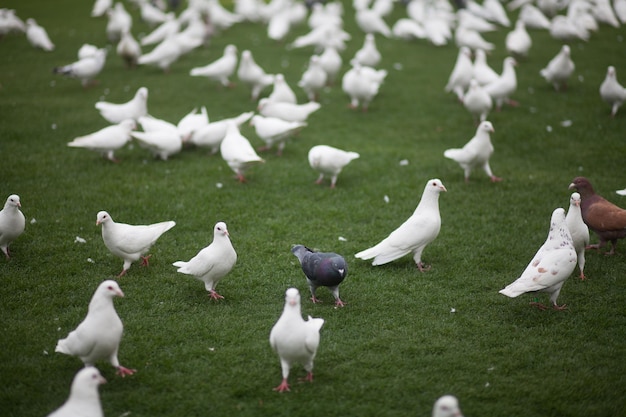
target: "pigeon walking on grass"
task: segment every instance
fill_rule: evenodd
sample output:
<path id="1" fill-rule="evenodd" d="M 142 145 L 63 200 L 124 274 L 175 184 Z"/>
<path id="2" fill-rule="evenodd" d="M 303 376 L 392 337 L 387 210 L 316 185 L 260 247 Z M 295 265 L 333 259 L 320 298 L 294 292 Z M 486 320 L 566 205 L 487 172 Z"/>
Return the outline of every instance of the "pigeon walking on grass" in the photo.
<path id="1" fill-rule="evenodd" d="M 178 267 L 177 272 L 193 276 L 199 280 L 203 281 L 211 299 L 220 299 L 224 298 L 215 289 L 218 282 L 231 271 L 235 264 L 237 259 L 237 255 L 230 240 L 226 224 L 223 222 L 217 222 L 214 227 L 214 235 L 212 243 L 200 251 L 192 258 L 188 262 L 180 261 L 174 262 L 173 266 Z"/>
<path id="2" fill-rule="evenodd" d="M 241 55 L 240 63 L 237 71 L 237 75 L 240 81 L 250 86 L 251 90 L 251 99 L 255 101 L 258 100 L 260 94 L 263 89 L 273 84 L 274 82 L 274 74 L 267 74 L 255 61 L 250 50 L 244 50 Z"/>
<path id="3" fill-rule="evenodd" d="M 331 182 L 330 187 L 335 188 L 338 176 L 346 165 L 347 165 L 353 160 L 359 158 L 360 154 L 350 151 L 346 151 L 326 145 L 318 145 L 311 148 L 308 154 L 308 158 L 311 168 L 320 173 L 319 176 L 315 183 L 320 185 L 325 175 L 331 176 Z"/>
<path id="4" fill-rule="evenodd" d="M 137 371 L 121 366 L 118 359 L 118 351 L 123 332 L 123 325 L 114 307 L 113 298 L 117 296 L 124 298 L 124 294 L 116 281 L 106 280 L 98 286 L 90 301 L 87 314 L 83 321 L 65 338 L 58 341 L 55 351 L 61 353 L 79 357 L 86 366 L 93 366 L 98 360 L 108 360 L 120 376 L 131 375 Z"/>
<path id="5" fill-rule="evenodd" d="M 482 168 L 490 178 L 492 182 L 498 182 L 503 179 L 495 176 L 492 172 L 489 164 L 489 160 L 494 150 L 493 146 L 490 139 L 490 133 L 495 132 L 492 123 L 488 121 L 482 121 L 478 127 L 475 134 L 463 148 L 451 149 L 444 151 L 444 156 L 457 162 L 464 170 L 465 182 L 469 182 L 469 178 L 471 171 L 475 168 Z"/>
<path id="6" fill-rule="evenodd" d="M 316 252 L 302 245 L 296 245 L 290 250 L 299 260 L 303 271 L 305 275 L 312 295 L 311 299 L 313 303 L 321 302 L 316 296 L 316 289 L 320 286 L 328 287 L 335 299 L 335 305 L 343 308 L 344 304 L 339 296 L 339 286 L 343 281 L 347 274 L 347 264 L 345 260 L 341 255 L 331 252 Z"/>
<path id="7" fill-rule="evenodd" d="M 473 64 L 471 60 L 471 51 L 469 47 L 464 46 L 459 48 L 456 61 L 445 88 L 445 92 L 454 92 L 456 95 L 459 101 L 463 102 L 464 92 L 468 87 L 473 76 Z"/>
<path id="8" fill-rule="evenodd" d="M 233 85 L 229 78 L 234 73 L 237 66 L 237 48 L 233 45 L 227 45 L 224 50 L 223 56 L 209 64 L 205 66 L 192 68 L 190 72 L 190 76 L 203 76 L 220 82 L 224 87 L 232 87 Z"/>
<path id="9" fill-rule="evenodd" d="M 175 221 L 168 221 L 147 225 L 132 225 L 121 223 L 116 223 L 106 211 L 100 211 L 97 215 L 96 225 L 102 225 L 102 235 L 105 245 L 112 254 L 124 260 L 123 269 L 117 278 L 125 275 L 133 262 L 142 259 L 142 265 L 147 266 L 150 255 L 144 256 L 161 235 L 176 225 Z"/>
<path id="10" fill-rule="evenodd" d="M 432 417 L 463 417 L 463 416 L 459 407 L 457 398 L 451 395 L 446 395 L 439 398 L 435 403 L 433 407 Z"/>
<path id="11" fill-rule="evenodd" d="M 66 145 L 70 147 L 83 148 L 101 153 L 105 158 L 113 162 L 118 162 L 113 153 L 127 144 L 131 138 L 131 132 L 136 126 L 135 121 L 131 119 L 122 121 L 118 124 L 109 126 L 87 135 L 76 138 Z"/>
<path id="12" fill-rule="evenodd" d="M 21 207 L 20 197 L 14 193 L 8 197 L 2 210 L 0 210 L 0 248 L 5 255 L 7 259 L 10 259 L 9 245 L 23 233 L 25 228 L 25 217 L 20 209 Z"/>
<path id="13" fill-rule="evenodd" d="M 616 70 L 614 66 L 608 66 L 606 76 L 599 89 L 601 98 L 611 106 L 611 117 L 615 117 L 616 114 L 619 108 L 626 100 L 626 89 L 617 81 Z"/>
<path id="14" fill-rule="evenodd" d="M 78 416 L 87 417 L 104 417 L 98 389 L 99 385 L 106 383 L 106 379 L 102 377 L 98 369 L 92 366 L 87 366 L 76 373 L 71 386 L 69 396 L 63 405 L 46 417 L 74 417 Z"/>
<path id="15" fill-rule="evenodd" d="M 388 236 L 375 246 L 355 254 L 356 258 L 367 260 L 373 258 L 372 266 L 382 265 L 397 259 L 407 254 L 411 253 L 418 269 L 422 272 L 429 270 L 431 267 L 424 264 L 421 259 L 421 255 L 426 246 L 438 236 L 441 225 L 441 220 L 439 208 L 439 196 L 441 192 L 447 191 L 440 179 L 430 179 L 426 184 L 420 201 L 413 214 L 401 225 Z"/>
<path id="16" fill-rule="evenodd" d="M 126 30 L 121 33 L 121 38 L 116 47 L 116 53 L 123 59 L 125 63 L 128 68 L 133 68 L 137 66 L 139 58 L 142 54 L 141 46 L 135 39 L 130 31 Z"/>
<path id="17" fill-rule="evenodd" d="M 581 204 L 581 197 L 579 193 L 575 192 L 570 196 L 570 205 L 566 217 L 566 223 L 570 232 L 577 255 L 577 260 L 580 272 L 580 277 L 582 280 L 586 279 L 584 274 L 585 258 L 585 250 L 589 243 L 590 236 L 588 228 L 583 220 L 580 206 Z"/>
<path id="18" fill-rule="evenodd" d="M 473 117 L 474 121 L 478 123 L 485 121 L 493 106 L 493 101 L 491 97 L 478 82 L 476 79 L 472 79 L 468 90 L 463 97 L 463 105 Z"/>
<path id="19" fill-rule="evenodd" d="M 547 239 L 539 249 L 519 278 L 498 292 L 508 297 L 513 298 L 528 292 L 546 292 L 550 294 L 550 301 L 554 309 L 559 310 L 565 309 L 566 305 L 557 305 L 557 299 L 564 283 L 576 267 L 577 257 L 572 238 L 565 219 L 565 209 L 557 208 L 552 213 L 549 233 Z M 548 309 L 545 305 L 536 302 L 530 303 L 542 310 Z"/>
<path id="20" fill-rule="evenodd" d="M 226 133 L 220 145 L 220 152 L 223 159 L 236 175 L 239 182 L 246 182 L 245 173 L 247 169 L 254 165 L 265 162 L 256 152 L 250 143 L 248 139 L 241 134 L 237 125 L 234 121 L 228 121 L 226 129 Z"/>
<path id="21" fill-rule="evenodd" d="M 569 186 L 569 189 L 574 189 L 581 195 L 581 211 L 583 220 L 588 227 L 598 235 L 600 242 L 597 244 L 587 246 L 587 249 L 599 249 L 605 246 L 607 242 L 611 242 L 611 247 L 610 251 L 604 254 L 612 256 L 615 252 L 617 240 L 626 237 L 626 210 L 619 207 L 608 201 L 596 193 L 588 179 L 584 177 L 576 177 Z"/>
<path id="22" fill-rule="evenodd" d="M 303 320 L 301 313 L 301 299 L 298 289 L 290 288 L 286 291 L 284 311 L 271 330 L 269 339 L 271 347 L 279 355 L 282 372 L 282 382 L 274 390 L 279 392 L 290 391 L 288 379 L 292 364 L 299 363 L 306 369 L 307 375 L 303 380 L 313 382 L 313 364 L 320 341 L 320 330 L 324 323 L 324 319 L 308 317 L 307 321 Z"/>
<path id="23" fill-rule="evenodd" d="M 556 91 L 560 91 L 562 88 L 567 90 L 567 81 L 575 70 L 575 65 L 570 56 L 570 47 L 564 44 L 558 54 L 550 60 L 546 67 L 541 70 L 540 73 L 545 80 L 553 85 Z"/>
<path id="24" fill-rule="evenodd" d="M 101 49 L 96 49 L 94 53 L 82 58 L 68 65 L 56 67 L 53 69 L 53 73 L 61 74 L 71 78 L 78 78 L 84 88 L 88 87 L 91 84 L 95 83 L 95 79 L 102 70 L 106 61 L 107 50 L 103 48 Z"/>
<path id="25" fill-rule="evenodd" d="M 148 115 L 147 105 L 148 93 L 148 89 L 145 87 L 140 87 L 131 100 L 120 104 L 103 101 L 100 101 L 95 104 L 95 108 L 99 111 L 103 118 L 110 122 L 110 123 L 117 124 L 127 119 L 132 119 L 136 121 L 141 117 Z"/>
<path id="26" fill-rule="evenodd" d="M 255 132 L 267 145 L 259 149 L 259 151 L 269 150 L 276 142 L 278 145 L 278 155 L 282 155 L 287 139 L 299 133 L 307 124 L 306 122 L 288 121 L 274 117 L 266 117 L 259 115 L 254 115 L 250 121 L 250 125 L 255 128 Z"/>
<path id="27" fill-rule="evenodd" d="M 504 103 L 508 104 L 513 107 L 518 106 L 518 102 L 511 99 L 510 97 L 517 89 L 517 78 L 515 68 L 517 64 L 514 58 L 510 57 L 506 57 L 503 62 L 503 70 L 498 79 L 491 83 L 484 86 L 485 91 L 491 96 L 496 105 L 496 110 L 500 111 Z"/>
<path id="28" fill-rule="evenodd" d="M 51 41 L 46 30 L 42 26 L 38 25 L 34 18 L 30 18 L 26 20 L 26 35 L 28 40 L 34 47 L 43 49 L 45 51 L 54 51 L 55 45 Z"/>

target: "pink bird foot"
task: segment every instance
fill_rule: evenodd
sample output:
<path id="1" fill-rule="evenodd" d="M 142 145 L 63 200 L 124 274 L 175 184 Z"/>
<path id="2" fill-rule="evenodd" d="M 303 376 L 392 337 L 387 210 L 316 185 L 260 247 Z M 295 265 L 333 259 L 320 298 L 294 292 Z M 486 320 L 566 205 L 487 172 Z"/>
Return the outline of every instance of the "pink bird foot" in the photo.
<path id="1" fill-rule="evenodd" d="M 430 265 L 425 265 L 424 263 L 420 262 L 416 264 L 416 265 L 420 272 L 424 272 L 428 271 L 433 267 Z"/>
<path id="2" fill-rule="evenodd" d="M 338 299 L 337 299 L 335 303 L 335 306 L 338 307 L 344 307 L 346 303 L 345 304 L 342 300 Z"/>
<path id="3" fill-rule="evenodd" d="M 214 290 L 211 290 L 209 293 L 210 298 L 215 300 L 224 299 L 224 297 L 219 294 Z"/>
<path id="4" fill-rule="evenodd" d="M 283 379 L 280 385 L 274 388 L 273 389 L 273 390 L 281 393 L 286 391 L 290 391 L 290 387 L 287 381 L 287 379 Z"/>
<path id="5" fill-rule="evenodd" d="M 306 376 L 307 377 L 301 378 L 300 377 L 299 381 L 308 382 L 313 382 L 313 374 L 312 372 L 308 372 Z"/>
<path id="6" fill-rule="evenodd" d="M 580 277 L 580 279 L 583 281 L 587 279 L 587 278 L 581 270 Z"/>
<path id="7" fill-rule="evenodd" d="M 142 258 L 142 266 L 149 266 L 149 258 L 153 255 L 148 255 L 144 257 L 145 256 L 140 257 Z"/>
<path id="8" fill-rule="evenodd" d="M 567 305 L 565 304 L 564 304 L 560 306 L 556 304 L 554 304 L 553 307 L 553 309 L 559 311 L 563 311 L 567 309 Z"/>
<path id="9" fill-rule="evenodd" d="M 501 182 L 503 179 L 499 177 L 495 176 L 491 176 L 491 178 L 490 176 L 491 182 Z"/>
<path id="10" fill-rule="evenodd" d="M 117 369 L 116 374 L 122 377 L 124 377 L 127 375 L 133 375 L 133 374 L 138 371 L 134 369 L 129 369 L 122 366 L 119 366 L 115 369 Z"/>
<path id="11" fill-rule="evenodd" d="M 312 302 L 315 303 L 322 303 L 322 301 L 318 299 L 314 296 L 312 296 L 311 299 Z"/>
<path id="12" fill-rule="evenodd" d="M 547 308 L 544 304 L 537 302 L 531 302 L 530 305 L 535 307 L 542 311 L 548 310 L 547 309 Z"/>

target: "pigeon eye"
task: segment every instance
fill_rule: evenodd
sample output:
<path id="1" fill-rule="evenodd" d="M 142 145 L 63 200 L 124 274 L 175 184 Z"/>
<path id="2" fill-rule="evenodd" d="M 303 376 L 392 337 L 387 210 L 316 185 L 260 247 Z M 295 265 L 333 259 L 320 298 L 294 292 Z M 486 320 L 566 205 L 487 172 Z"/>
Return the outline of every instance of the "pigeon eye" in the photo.
<path id="1" fill-rule="evenodd" d="M 108 286 L 108 290 L 111 290 L 112 292 L 113 288 L 112 286 Z"/>

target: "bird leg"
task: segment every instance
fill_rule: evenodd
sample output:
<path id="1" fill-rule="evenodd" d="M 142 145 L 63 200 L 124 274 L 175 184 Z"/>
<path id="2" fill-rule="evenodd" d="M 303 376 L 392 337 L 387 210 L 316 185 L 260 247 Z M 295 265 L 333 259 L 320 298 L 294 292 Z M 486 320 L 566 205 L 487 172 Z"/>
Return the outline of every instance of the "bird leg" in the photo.
<path id="1" fill-rule="evenodd" d="M 424 272 L 430 270 L 432 266 L 431 265 L 427 265 L 422 262 L 417 262 L 416 265 L 420 272 Z"/>
<path id="2" fill-rule="evenodd" d="M 272 389 L 275 391 L 281 392 L 290 391 L 290 388 L 286 378 L 284 378 L 279 386 L 278 386 Z"/>
<path id="3" fill-rule="evenodd" d="M 214 290 L 210 290 L 209 293 L 210 298 L 216 300 L 223 299 L 224 297 L 219 294 Z"/>
<path id="4" fill-rule="evenodd" d="M 237 172 L 236 177 L 240 183 L 246 183 L 246 180 L 243 174 L 239 173 L 238 174 Z"/>
<path id="5" fill-rule="evenodd" d="M 146 256 L 142 256 L 142 266 L 149 266 L 149 258 L 153 255 L 148 255 Z"/>
<path id="6" fill-rule="evenodd" d="M 117 276 L 117 278 L 120 278 L 126 275 L 127 271 L 127 269 L 123 269 Z"/>
<path id="7" fill-rule="evenodd" d="M 134 369 L 129 369 L 122 366 L 118 366 L 117 368 L 116 366 L 117 371 L 116 374 L 122 377 L 126 376 L 127 375 L 132 375 L 137 371 Z"/>
<path id="8" fill-rule="evenodd" d="M 583 271 L 581 271 L 580 274 L 580 279 L 582 280 L 586 280 L 587 277 L 585 276 Z"/>
<path id="9" fill-rule="evenodd" d="M 531 302 L 530 305 L 538 308 L 539 310 L 544 311 L 548 308 L 543 304 L 538 302 Z"/>
<path id="10" fill-rule="evenodd" d="M 301 378 L 300 377 L 299 381 L 309 382 L 313 382 L 313 374 L 312 372 L 308 372 L 306 376 L 307 377 Z"/>
<path id="11" fill-rule="evenodd" d="M 567 305 L 565 304 L 564 304 L 560 306 L 556 304 L 553 304 L 553 309 L 558 311 L 562 311 L 567 309 Z"/>
<path id="12" fill-rule="evenodd" d="M 502 180 L 503 179 L 494 175 L 492 175 L 491 177 L 490 175 L 491 182 L 501 182 Z"/>
<path id="13" fill-rule="evenodd" d="M 345 304 L 341 299 L 337 299 L 335 303 L 335 306 L 338 307 L 344 307 L 345 305 Z"/>
<path id="14" fill-rule="evenodd" d="M 324 174 L 322 173 L 315 182 L 317 184 L 321 184 L 323 180 L 324 176 Z"/>
<path id="15" fill-rule="evenodd" d="M 316 295 L 312 295 L 311 300 L 314 303 L 321 303 L 323 302 L 314 296 Z"/>
<path id="16" fill-rule="evenodd" d="M 519 106 L 519 102 L 515 101 L 517 100 L 507 99 L 506 102 L 509 106 L 513 107 L 517 107 Z"/>

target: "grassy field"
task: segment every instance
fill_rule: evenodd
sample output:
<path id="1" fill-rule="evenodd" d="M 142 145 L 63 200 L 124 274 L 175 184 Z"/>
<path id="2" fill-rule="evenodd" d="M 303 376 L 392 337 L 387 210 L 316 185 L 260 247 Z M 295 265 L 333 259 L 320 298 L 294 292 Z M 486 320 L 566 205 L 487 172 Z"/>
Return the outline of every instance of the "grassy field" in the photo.
<path id="1" fill-rule="evenodd" d="M 468 113 L 443 89 L 456 58 L 457 47 L 376 38 L 389 76 L 367 113 L 350 111 L 339 85 L 322 94 L 322 106 L 296 140 L 287 144 L 282 158 L 267 152 L 266 163 L 249 171 L 247 184 L 239 184 L 222 158 L 189 148 L 166 162 L 155 160 L 139 146 L 130 146 L 117 153 L 122 163 L 113 164 L 91 152 L 66 147 L 68 141 L 108 125 L 92 106 L 99 100 L 126 102 L 141 85 L 149 88 L 149 112 L 174 123 L 195 107 L 205 105 L 212 121 L 255 109 L 243 84 L 229 90 L 188 74 L 190 69 L 214 61 L 228 42 L 252 51 L 257 62 L 269 72 L 282 72 L 303 102 L 306 95 L 295 86 L 312 51 L 270 42 L 261 24 L 241 23 L 214 37 L 210 44 L 176 61 L 168 75 L 150 66 L 128 71 L 112 48 L 98 86 L 85 90 L 77 82 L 52 74 L 52 67 L 72 62 L 83 42 L 106 46 L 105 20 L 90 18 L 91 1 L 5 1 L 2 6 L 14 8 L 22 19 L 33 17 L 46 28 L 58 48 L 50 54 L 31 48 L 24 36 L 10 35 L 0 41 L 0 198 L 19 193 L 27 221 L 26 232 L 12 245 L 13 259 L 0 261 L 0 313 L 2 320 L 0 415 L 25 417 L 47 415 L 65 401 L 72 378 L 82 365 L 79 359 L 54 353 L 55 344 L 80 322 L 96 285 L 121 271 L 122 261 L 109 253 L 95 224 L 97 211 L 107 210 L 116 221 L 139 225 L 172 219 L 178 223 L 154 245 L 149 269 L 135 264 L 119 282 L 127 297 L 114 301 L 126 328 L 119 355 L 122 364 L 139 372 L 122 380 L 107 363 L 97 364 L 109 382 L 100 389 L 105 416 L 427 416 L 439 395 L 456 394 L 465 416 L 626 416 L 626 281 L 625 242 L 620 243 L 616 257 L 588 252 L 585 282 L 573 275 L 564 286 L 558 302 L 569 304 L 566 312 L 538 311 L 528 305 L 534 298 L 547 302 L 546 294 L 506 298 L 497 292 L 518 277 L 545 239 L 552 209 L 568 205 L 572 177 L 586 175 L 600 194 L 626 208 L 626 200 L 613 192 L 625 187 L 626 108 L 613 120 L 597 92 L 608 65 L 615 65 L 622 82 L 626 81 L 625 31 L 604 26 L 586 43 L 570 42 L 576 71 L 567 91 L 558 94 L 538 74 L 562 46 L 545 31 L 531 31 L 534 47 L 518 68 L 518 107 L 491 114 L 495 152 L 490 165 L 503 182 L 494 184 L 480 171 L 465 185 L 460 167 L 442 156 L 445 149 L 462 146 L 476 130 Z M 379 268 L 353 258 L 353 254 L 378 242 L 412 213 L 429 178 L 440 178 L 449 191 L 440 196 L 442 230 L 422 256 L 433 270 L 419 274 L 410 256 Z M 312 384 L 296 382 L 305 372 L 296 366 L 291 371 L 292 392 L 279 394 L 271 390 L 281 381 L 279 361 L 267 342 L 270 330 L 282 311 L 285 290 L 293 285 L 303 294 L 302 314 L 325 318 Z M 201 282 L 177 273 L 171 262 L 189 259 L 210 242 L 214 223 L 225 220 L 239 258 L 236 267 L 216 288 L 226 299 L 210 302 Z M 322 305 L 309 303 L 306 282 L 290 246 L 297 243 L 345 255 L 351 269 L 340 290 L 347 307 L 335 309 L 329 291 L 319 289 Z M 313 184 L 317 176 L 307 164 L 308 149 L 322 143 L 361 153 L 344 171 L 335 190 Z M 362 44 L 363 34 L 355 27 L 352 8 L 346 4 L 346 29 L 354 36 L 343 56 L 345 63 Z M 500 72 L 506 29 L 485 36 L 497 45 L 488 62 Z M 135 11 L 134 36 L 150 31 Z M 247 125 L 241 131 L 256 146 L 263 144 Z M 290 34 L 289 41 L 308 30 L 303 25 Z M 390 22 L 406 14 L 398 4 Z"/>

